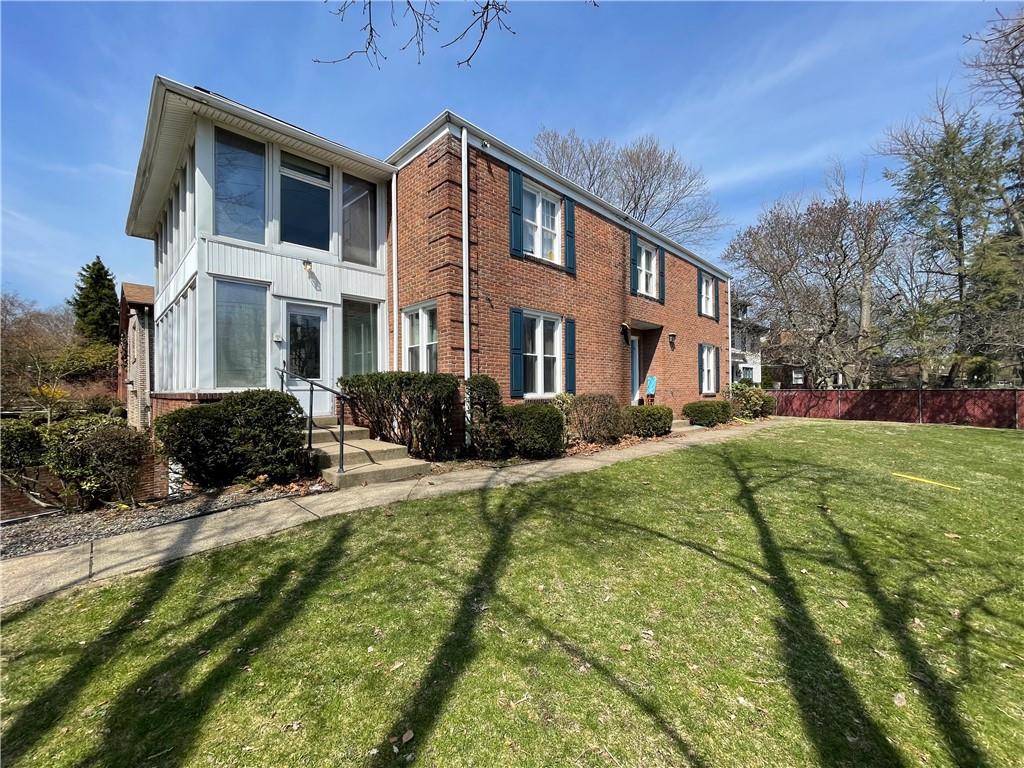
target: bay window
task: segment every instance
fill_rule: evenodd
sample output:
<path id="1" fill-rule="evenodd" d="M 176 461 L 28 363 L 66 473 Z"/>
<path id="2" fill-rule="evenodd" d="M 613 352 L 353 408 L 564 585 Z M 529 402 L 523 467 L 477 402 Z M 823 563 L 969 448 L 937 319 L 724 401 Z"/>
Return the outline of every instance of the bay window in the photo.
<path id="1" fill-rule="evenodd" d="M 344 299 L 342 311 L 343 345 L 343 375 L 350 375 L 372 373 L 378 370 L 377 360 L 378 342 L 378 303 Z"/>
<path id="2" fill-rule="evenodd" d="M 265 174 L 266 145 L 217 127 L 215 134 L 215 195 L 214 228 L 216 234 L 262 244 L 265 240 L 266 207 Z"/>
<path id="3" fill-rule="evenodd" d="M 651 297 L 657 297 L 657 261 L 655 248 L 645 243 L 640 242 L 637 249 L 638 253 L 637 263 L 638 277 L 638 293 Z"/>
<path id="4" fill-rule="evenodd" d="M 343 178 L 342 249 L 342 261 L 372 267 L 377 267 L 377 185 L 345 174 Z"/>
<path id="5" fill-rule="evenodd" d="M 560 391 L 559 384 L 561 377 L 561 322 L 560 317 L 523 311 L 523 393 L 527 396 L 552 396 Z"/>
<path id="6" fill-rule="evenodd" d="M 404 327 L 405 351 L 403 365 L 404 371 L 437 373 L 438 351 L 437 310 L 435 303 L 407 310 L 403 313 Z"/>
<path id="7" fill-rule="evenodd" d="M 267 382 L 266 358 L 267 352 L 267 291 L 266 286 L 225 280 L 215 280 L 215 386 L 220 387 L 265 387 Z"/>
<path id="8" fill-rule="evenodd" d="M 535 187 L 524 185 L 523 190 L 523 254 L 532 256 L 556 263 L 560 263 L 559 228 L 559 212 L 560 204 L 557 199 Z"/>
<path id="9" fill-rule="evenodd" d="M 280 241 L 322 250 L 329 250 L 331 237 L 331 168 L 281 150 L 280 157 Z"/>

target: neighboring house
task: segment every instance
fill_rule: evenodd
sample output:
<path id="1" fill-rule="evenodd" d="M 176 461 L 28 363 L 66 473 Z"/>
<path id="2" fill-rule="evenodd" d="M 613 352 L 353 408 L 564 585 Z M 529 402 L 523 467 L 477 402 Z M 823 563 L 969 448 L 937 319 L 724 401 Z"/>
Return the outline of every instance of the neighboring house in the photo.
<path id="1" fill-rule="evenodd" d="M 199 399 L 235 389 L 281 386 L 277 367 L 331 385 L 340 375 L 392 369 L 489 374 L 498 380 L 506 399 L 545 398 L 561 392 L 609 392 L 629 403 L 644 393 L 648 376 L 656 377 L 655 401 L 674 406 L 720 393 L 728 380 L 729 275 L 453 113 L 443 113 L 382 162 L 209 92 L 156 78 L 127 227 L 128 234 L 154 240 L 156 271 L 155 388 L 161 398 Z M 325 392 L 314 401 L 314 413 L 331 413 L 334 404 Z M 298 395 L 304 390 L 301 379 L 284 382 Z"/>
<path id="2" fill-rule="evenodd" d="M 118 398 L 125 403 L 128 423 L 137 429 L 146 430 L 150 425 L 150 394 L 153 388 L 152 359 L 154 290 L 152 286 L 130 283 L 122 283 L 120 301 L 120 333 L 121 341 L 118 360 Z"/>
<path id="3" fill-rule="evenodd" d="M 761 353 L 763 340 L 768 329 L 764 326 L 751 320 L 748 315 L 749 305 L 746 301 L 733 300 L 731 348 L 732 382 L 747 378 L 757 385 L 762 383 L 762 364 Z"/>

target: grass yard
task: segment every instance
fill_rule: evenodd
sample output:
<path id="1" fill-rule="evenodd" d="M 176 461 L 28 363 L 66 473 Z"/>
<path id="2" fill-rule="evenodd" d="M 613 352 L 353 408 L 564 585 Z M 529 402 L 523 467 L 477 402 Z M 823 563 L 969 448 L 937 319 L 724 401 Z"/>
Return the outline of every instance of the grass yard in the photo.
<path id="1" fill-rule="evenodd" d="M 783 426 L 746 438 L 527 486 L 397 505 L 311 524 L 284 535 L 223 550 L 4 614 L 2 765 L 63 766 L 543 766 L 1022 765 L 1024 750 L 1024 434 L 962 428 L 806 422 Z M 961 487 L 960 492 L 892 476 L 894 471 Z"/>

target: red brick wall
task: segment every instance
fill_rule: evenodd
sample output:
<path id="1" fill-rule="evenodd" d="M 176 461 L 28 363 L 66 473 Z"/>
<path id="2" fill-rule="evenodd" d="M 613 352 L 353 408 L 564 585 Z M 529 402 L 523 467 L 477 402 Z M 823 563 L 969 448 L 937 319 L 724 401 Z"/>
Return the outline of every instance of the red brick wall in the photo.
<path id="1" fill-rule="evenodd" d="M 642 359 L 658 380 L 656 401 L 678 408 L 699 397 L 696 349 L 701 342 L 721 347 L 721 384 L 728 383 L 728 299 L 726 282 L 720 282 L 720 322 L 697 316 L 697 267 L 667 252 L 666 257 L 666 303 L 629 295 L 629 229 L 576 202 L 577 275 L 571 276 L 559 267 L 531 259 L 516 259 L 509 255 L 508 166 L 471 147 L 470 158 L 470 304 L 472 371 L 494 376 L 507 396 L 509 380 L 509 307 L 519 306 L 576 319 L 577 392 L 609 392 L 625 403 L 630 397 L 630 351 L 620 332 L 621 323 L 640 321 L 662 326 L 661 330 L 639 332 Z M 444 136 L 399 173 L 399 308 L 434 298 L 439 302 L 439 370 L 462 375 L 461 164 L 459 140 Z M 674 350 L 668 344 L 669 332 L 677 335 Z"/>
<path id="2" fill-rule="evenodd" d="M 151 394 L 152 418 L 153 422 L 161 416 L 181 408 L 190 407 L 207 402 L 216 402 L 223 398 L 220 393 L 194 393 L 190 392 L 180 393 L 173 393 L 164 392 Z"/>

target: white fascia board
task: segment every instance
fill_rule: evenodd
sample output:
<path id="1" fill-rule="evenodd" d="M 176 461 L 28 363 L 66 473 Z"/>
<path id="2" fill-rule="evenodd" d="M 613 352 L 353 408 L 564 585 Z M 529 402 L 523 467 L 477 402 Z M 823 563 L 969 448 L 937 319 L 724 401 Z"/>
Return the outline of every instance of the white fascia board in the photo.
<path id="1" fill-rule="evenodd" d="M 663 235 L 656 230 L 630 216 L 612 204 L 592 193 L 533 158 L 508 144 L 453 112 L 446 110 L 437 116 L 387 158 L 387 162 L 402 167 L 421 153 L 442 135 L 447 124 L 453 136 L 464 126 L 469 132 L 469 143 L 480 151 L 490 155 L 513 167 L 530 169 L 537 180 L 562 194 L 590 207 L 602 215 L 636 231 L 642 238 L 684 260 L 724 280 L 731 280 L 731 274 L 699 256 L 681 244 Z"/>

